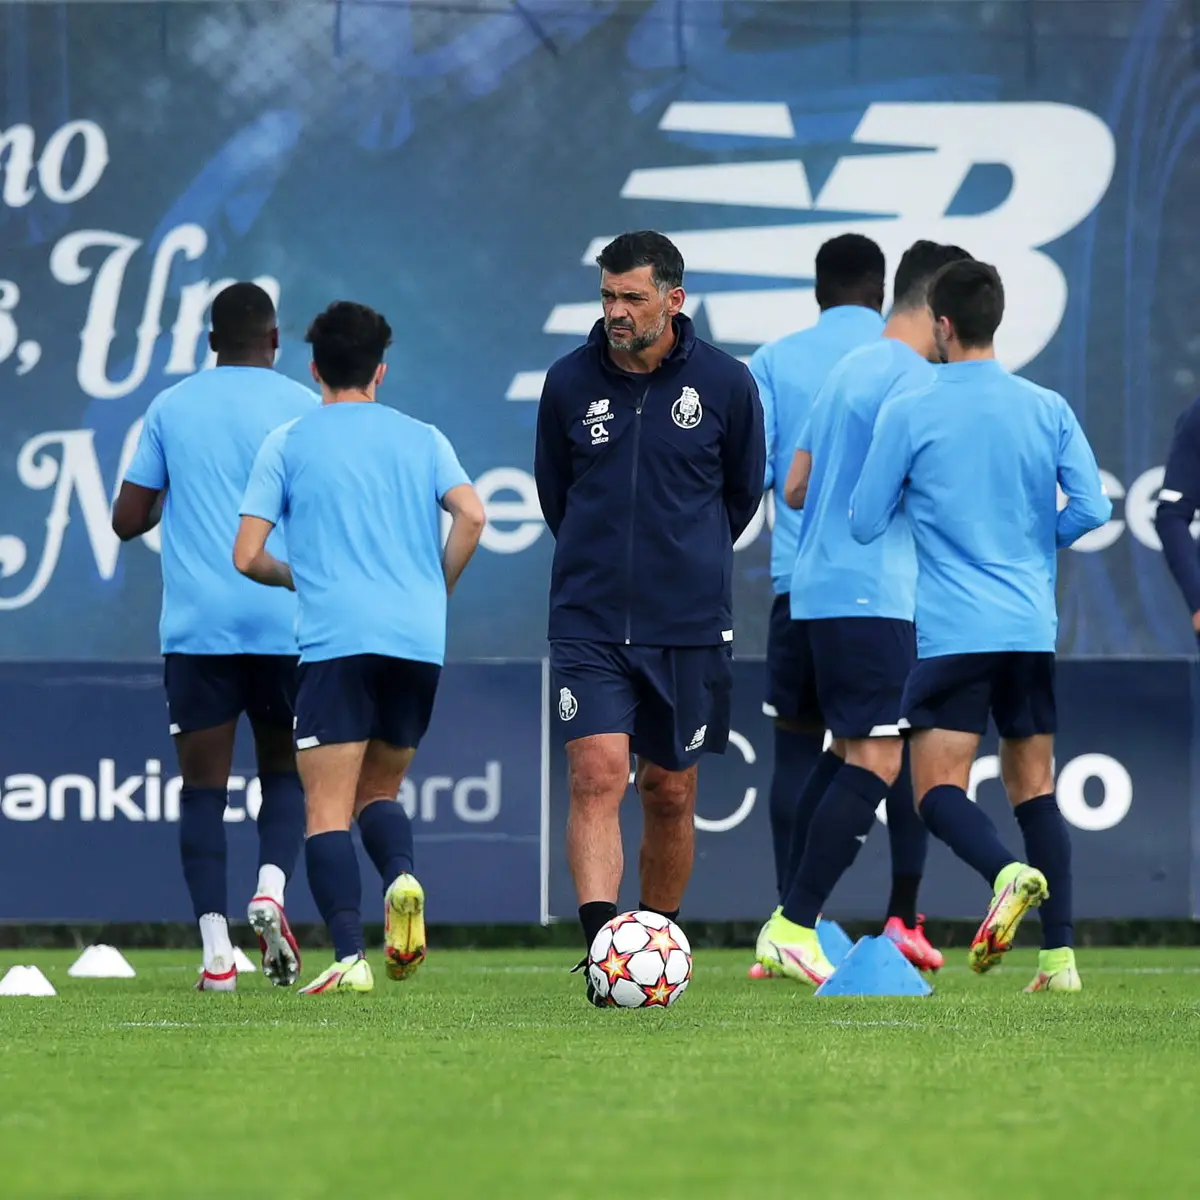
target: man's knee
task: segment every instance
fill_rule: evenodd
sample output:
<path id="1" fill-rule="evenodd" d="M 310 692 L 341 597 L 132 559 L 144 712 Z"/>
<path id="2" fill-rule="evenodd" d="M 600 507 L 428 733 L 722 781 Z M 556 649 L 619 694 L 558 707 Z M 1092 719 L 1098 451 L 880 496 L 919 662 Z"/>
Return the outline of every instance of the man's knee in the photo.
<path id="1" fill-rule="evenodd" d="M 627 736 L 619 734 L 602 734 L 578 739 L 569 743 L 567 747 L 571 804 L 590 806 L 619 803 L 628 786 L 629 768 L 629 752 Z"/>
<path id="2" fill-rule="evenodd" d="M 871 772 L 891 786 L 899 775 L 903 760 L 903 741 L 897 737 L 847 740 L 845 758 L 847 762 Z"/>
<path id="3" fill-rule="evenodd" d="M 691 813 L 694 807 L 697 771 L 695 767 L 682 771 L 669 771 L 650 763 L 640 764 L 637 778 L 638 788 L 645 810 L 662 819 L 678 818 Z"/>

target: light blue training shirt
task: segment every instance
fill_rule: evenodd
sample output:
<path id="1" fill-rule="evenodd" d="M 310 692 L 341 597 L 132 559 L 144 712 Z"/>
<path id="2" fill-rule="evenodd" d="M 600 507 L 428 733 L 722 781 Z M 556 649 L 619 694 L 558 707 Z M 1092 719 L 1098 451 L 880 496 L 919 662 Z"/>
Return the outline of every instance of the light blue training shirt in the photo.
<path id="1" fill-rule="evenodd" d="M 852 499 L 851 527 L 855 538 L 866 543 L 890 530 L 901 497 L 914 536 L 919 568 L 916 611 L 919 657 L 988 652 L 1054 652 L 1057 632 L 1056 585 L 1057 551 L 1108 520 L 1111 512 L 1093 452 L 1073 412 L 1062 396 L 1009 373 L 995 360 L 975 360 L 942 366 L 933 385 L 895 399 L 881 411 L 860 481 Z M 1065 508 L 1058 510 L 1058 486 L 1068 497 Z"/>
<path id="2" fill-rule="evenodd" d="M 767 464 L 764 488 L 774 490 L 774 516 L 770 566 L 774 593 L 780 596 L 790 591 L 802 515 L 788 507 L 784 499 L 784 486 L 799 436 L 815 399 L 831 369 L 848 351 L 878 338 L 884 326 L 883 317 L 872 309 L 855 304 L 824 309 L 815 325 L 759 348 L 748 363 L 757 383 L 764 414 L 767 452 Z"/>
<path id="3" fill-rule="evenodd" d="M 316 408 L 320 400 L 312 392 L 270 368 L 219 366 L 196 373 L 158 395 L 148 408 L 136 450 L 125 476 L 126 481 L 153 490 L 167 489 L 161 526 L 163 590 L 160 626 L 161 652 L 200 655 L 258 654 L 294 656 L 297 652 L 295 629 L 296 598 L 282 589 L 265 589 L 242 576 L 233 565 L 232 548 L 237 533 L 239 505 L 258 450 L 271 430 Z M 275 531 L 270 551 L 286 559 L 283 534 Z"/>
<path id="4" fill-rule="evenodd" d="M 913 621 L 916 589 L 916 562 L 910 530 L 902 514 L 890 523 L 882 538 L 866 547 L 851 537 L 849 522 L 850 497 L 862 472 L 878 411 L 888 399 L 930 383 L 936 369 L 905 343 L 886 336 L 851 352 L 834 367 L 818 396 L 796 446 L 812 455 L 812 467 L 803 513 L 791 591 L 792 619 L 865 617 Z"/>
<path id="5" fill-rule="evenodd" d="M 445 655 L 447 596 L 442 564 L 441 499 L 453 488 L 471 482 L 442 432 L 378 402 L 340 402 L 326 405 L 270 434 L 257 457 L 241 507 L 242 514 L 286 525 L 293 578 L 299 600 L 299 644 L 302 663 L 369 653 L 441 665 Z"/>

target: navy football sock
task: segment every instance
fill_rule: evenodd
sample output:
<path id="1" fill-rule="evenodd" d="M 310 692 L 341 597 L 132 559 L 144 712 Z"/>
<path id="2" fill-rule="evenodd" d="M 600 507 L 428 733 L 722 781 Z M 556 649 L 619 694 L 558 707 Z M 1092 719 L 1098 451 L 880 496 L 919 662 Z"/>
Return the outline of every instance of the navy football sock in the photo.
<path id="1" fill-rule="evenodd" d="M 769 814 L 776 872 L 777 892 L 781 901 L 786 891 L 793 835 L 799 804 L 807 781 L 821 754 L 821 736 L 783 728 L 777 724 L 774 733 L 774 761 L 769 800 Z"/>
<path id="2" fill-rule="evenodd" d="M 784 918 L 807 928 L 815 928 L 817 917 L 840 878 L 853 862 L 871 829 L 879 803 L 884 799 L 888 786 L 884 780 L 865 768 L 843 763 L 812 818 L 804 854 L 783 906 Z"/>
<path id="3" fill-rule="evenodd" d="M 656 913 L 665 917 L 669 920 L 677 923 L 680 909 L 668 910 L 648 905 L 643 901 L 639 901 L 638 907 L 640 911 L 644 911 Z"/>
<path id="4" fill-rule="evenodd" d="M 304 841 L 305 827 L 305 796 L 297 773 L 289 772 L 260 775 L 261 803 L 257 819 L 259 842 L 258 867 L 269 864 L 279 867 L 289 879 Z"/>
<path id="5" fill-rule="evenodd" d="M 617 907 L 615 903 L 602 901 L 592 901 L 579 906 L 579 918 L 585 936 L 586 950 L 590 951 L 591 946 L 601 928 L 617 916 Z"/>
<path id="6" fill-rule="evenodd" d="M 312 835 L 305 843 L 307 874 L 313 898 L 333 941 L 335 957 L 340 960 L 364 952 L 365 944 L 361 918 L 361 883 L 357 858 L 350 832 L 341 830 Z"/>
<path id="7" fill-rule="evenodd" d="M 888 917 L 898 916 L 907 927 L 914 928 L 917 918 L 917 897 L 927 855 L 928 831 L 915 806 L 908 765 L 906 761 L 899 775 L 887 794 L 886 807 L 892 874 L 892 884 L 887 913 Z"/>
<path id="8" fill-rule="evenodd" d="M 364 848 L 379 872 L 385 889 L 400 875 L 412 872 L 414 859 L 412 823 L 404 807 L 396 801 L 382 799 L 367 806 L 359 815 L 358 822 Z"/>
<path id="9" fill-rule="evenodd" d="M 1004 847 L 988 815 L 969 799 L 961 788 L 951 785 L 941 785 L 930 790 L 921 803 L 920 813 L 931 833 L 945 843 L 960 859 L 979 872 L 986 880 L 990 889 L 999 873 L 1008 865 L 1019 860 Z"/>
<path id="10" fill-rule="evenodd" d="M 1073 946 L 1071 846 L 1069 831 L 1054 795 L 1047 794 L 1017 805 L 1014 810 L 1023 835 L 1028 863 L 1042 872 L 1047 880 L 1049 896 L 1039 908 L 1044 950 Z"/>
<path id="11" fill-rule="evenodd" d="M 197 919 L 210 913 L 226 916 L 226 841 L 224 827 L 224 814 L 227 802 L 227 788 L 203 788 L 184 786 L 180 794 L 179 841 L 184 875 Z"/>
<path id="12" fill-rule="evenodd" d="M 803 858 L 809 830 L 813 817 L 829 786 L 844 764 L 841 758 L 829 751 L 825 751 L 818 758 L 805 783 L 795 808 L 791 844 L 788 861 L 788 869 L 784 879 L 780 897 L 781 904 L 790 889 Z"/>

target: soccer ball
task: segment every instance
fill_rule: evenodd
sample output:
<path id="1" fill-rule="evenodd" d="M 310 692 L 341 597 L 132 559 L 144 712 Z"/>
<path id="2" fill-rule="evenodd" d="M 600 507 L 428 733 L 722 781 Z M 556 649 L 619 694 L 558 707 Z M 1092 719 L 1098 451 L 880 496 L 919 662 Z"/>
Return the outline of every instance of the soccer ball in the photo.
<path id="1" fill-rule="evenodd" d="M 637 911 L 620 915 L 609 922 L 599 931 L 590 947 L 587 964 L 588 977 L 598 997 L 605 1005 L 625 1008 L 664 1007 L 674 1004 L 687 988 L 692 974 L 692 959 L 688 939 L 678 925 L 658 913 Z"/>

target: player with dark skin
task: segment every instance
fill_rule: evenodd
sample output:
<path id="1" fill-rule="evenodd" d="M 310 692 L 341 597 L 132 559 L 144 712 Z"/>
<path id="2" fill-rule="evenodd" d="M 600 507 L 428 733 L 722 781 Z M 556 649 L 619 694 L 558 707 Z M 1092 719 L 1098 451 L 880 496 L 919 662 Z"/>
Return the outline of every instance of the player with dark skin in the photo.
<path id="1" fill-rule="evenodd" d="M 237 721 L 232 721 L 219 726 L 173 735 L 184 786 L 203 788 L 223 788 L 227 786 L 232 767 Z M 160 522 L 167 489 L 155 490 L 126 481 L 122 484 L 113 508 L 112 528 L 122 542 L 128 542 L 154 529 Z M 208 339 L 211 349 L 217 353 L 217 366 L 243 367 L 273 370 L 279 344 L 278 326 L 273 319 L 267 327 L 261 326 L 242 339 L 221 339 L 216 330 L 210 331 Z M 295 756 L 290 730 L 260 726 L 251 720 L 259 775 L 296 772 Z"/>

